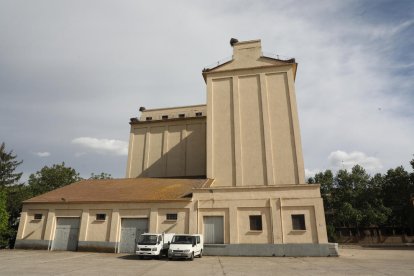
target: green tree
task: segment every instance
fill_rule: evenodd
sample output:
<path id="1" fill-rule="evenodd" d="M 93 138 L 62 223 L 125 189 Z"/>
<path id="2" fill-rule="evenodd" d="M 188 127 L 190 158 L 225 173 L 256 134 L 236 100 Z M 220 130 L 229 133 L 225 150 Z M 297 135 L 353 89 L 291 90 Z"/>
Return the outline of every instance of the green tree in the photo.
<path id="1" fill-rule="evenodd" d="M 9 242 L 10 229 L 8 224 L 9 220 L 9 215 L 6 209 L 6 192 L 4 188 L 0 186 L 0 248 L 4 248 L 8 246 Z"/>
<path id="2" fill-rule="evenodd" d="M 92 173 L 90 178 L 88 179 L 113 179 L 111 175 L 111 174 L 106 173 L 102 172 L 100 174 L 96 174 Z"/>
<path id="3" fill-rule="evenodd" d="M 0 148 L 0 247 L 4 247 L 8 246 L 13 247 L 15 236 L 18 226 L 18 219 L 20 215 L 23 200 L 28 198 L 28 195 L 18 194 L 25 189 L 23 185 L 18 183 L 22 175 L 22 172 L 16 172 L 17 167 L 23 162 L 16 160 L 17 156 L 13 154 L 13 151 L 6 151 L 5 143 L 1 143 Z"/>
<path id="4" fill-rule="evenodd" d="M 382 196 L 384 199 L 384 204 L 393 211 L 388 221 L 389 225 L 400 226 L 413 229 L 414 227 L 414 209 L 411 200 L 411 196 L 414 192 L 414 173 L 409 173 L 401 166 L 393 169 L 388 170 L 384 178 L 384 187 L 382 191 Z M 414 160 L 410 164 L 413 166 Z"/>
<path id="5" fill-rule="evenodd" d="M 15 240 L 19 224 L 19 220 L 22 207 L 22 202 L 27 199 L 31 197 L 30 191 L 27 185 L 21 184 L 17 184 L 7 188 L 7 210 L 9 214 L 9 225 L 10 229 L 9 244 L 10 248 L 14 247 Z"/>
<path id="6" fill-rule="evenodd" d="M 16 168 L 24 161 L 20 161 L 14 160 L 18 157 L 15 155 L 13 155 L 13 151 L 7 152 L 5 148 L 5 143 L 3 142 L 0 146 L 0 186 L 7 186 L 15 184 L 19 181 L 22 175 L 22 173 L 15 173 Z"/>
<path id="7" fill-rule="evenodd" d="M 51 167 L 45 166 L 41 170 L 36 172 L 35 174 L 31 174 L 28 181 L 29 189 L 33 197 L 67 185 L 81 180 L 82 179 L 76 171 L 76 170 L 70 167 L 66 167 L 64 162 L 61 164 L 55 164 Z"/>
<path id="8" fill-rule="evenodd" d="M 330 170 L 316 174 L 314 178 L 309 179 L 309 183 L 320 183 L 321 187 L 321 194 L 324 201 L 325 214 L 329 241 L 335 241 L 335 227 L 354 227 L 380 225 L 385 224 L 391 213 L 391 209 L 385 206 L 382 197 L 382 190 L 384 186 L 384 178 L 381 174 L 377 174 L 373 177 L 366 173 L 363 167 L 356 165 L 350 171 L 344 170 L 339 170 L 334 177 Z"/>

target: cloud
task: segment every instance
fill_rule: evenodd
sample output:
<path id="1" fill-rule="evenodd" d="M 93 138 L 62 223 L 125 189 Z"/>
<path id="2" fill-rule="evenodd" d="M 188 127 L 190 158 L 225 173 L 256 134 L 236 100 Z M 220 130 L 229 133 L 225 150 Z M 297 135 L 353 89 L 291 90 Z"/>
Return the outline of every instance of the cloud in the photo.
<path id="1" fill-rule="evenodd" d="M 382 167 L 381 161 L 377 158 L 368 156 L 363 152 L 355 151 L 348 153 L 344 151 L 339 150 L 331 152 L 328 159 L 332 165 L 338 168 L 349 169 L 356 165 L 360 165 L 369 171 L 381 169 Z"/>
<path id="2" fill-rule="evenodd" d="M 91 137 L 80 137 L 72 140 L 72 143 L 75 144 L 94 150 L 99 153 L 104 154 L 122 155 L 127 155 L 128 151 L 128 143 L 124 141 L 112 139 L 99 139 Z"/>
<path id="3" fill-rule="evenodd" d="M 34 152 L 34 154 L 40 157 L 47 157 L 51 156 L 51 153 L 49 152 Z"/>
<path id="4" fill-rule="evenodd" d="M 322 171 L 323 170 L 317 169 L 306 169 L 305 167 L 305 181 L 307 181 L 310 177 L 314 177 L 315 175 L 316 174 Z"/>

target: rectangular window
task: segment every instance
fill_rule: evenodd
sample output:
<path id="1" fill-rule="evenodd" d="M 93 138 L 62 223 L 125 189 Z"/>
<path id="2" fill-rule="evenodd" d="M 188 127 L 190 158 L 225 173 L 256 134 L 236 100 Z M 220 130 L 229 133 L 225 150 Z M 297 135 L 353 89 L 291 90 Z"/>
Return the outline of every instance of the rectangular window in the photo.
<path id="1" fill-rule="evenodd" d="M 41 220 L 42 218 L 42 214 L 35 214 L 34 216 L 34 220 Z"/>
<path id="2" fill-rule="evenodd" d="M 166 220 L 177 220 L 177 214 L 175 213 L 171 213 L 166 215 Z"/>
<path id="3" fill-rule="evenodd" d="M 152 119 L 152 117 L 146 117 L 146 121 L 151 121 Z"/>
<path id="4" fill-rule="evenodd" d="M 201 117 L 202 116 L 202 112 L 197 112 L 195 113 L 196 117 Z"/>
<path id="5" fill-rule="evenodd" d="M 106 214 L 96 214 L 96 220 L 99 221 L 105 221 L 106 219 Z"/>
<path id="6" fill-rule="evenodd" d="M 292 219 L 292 226 L 293 230 L 306 230 L 305 219 L 305 218 L 304 214 L 299 214 L 297 215 L 291 215 Z"/>
<path id="7" fill-rule="evenodd" d="M 249 215 L 250 223 L 250 230 L 257 231 L 262 231 L 262 216 L 260 215 L 251 215 L 250 217 Z"/>
<path id="8" fill-rule="evenodd" d="M 185 118 L 185 114 L 179 114 L 179 118 Z"/>
<path id="9" fill-rule="evenodd" d="M 163 115 L 162 118 L 163 120 L 167 120 L 168 119 L 168 115 Z"/>

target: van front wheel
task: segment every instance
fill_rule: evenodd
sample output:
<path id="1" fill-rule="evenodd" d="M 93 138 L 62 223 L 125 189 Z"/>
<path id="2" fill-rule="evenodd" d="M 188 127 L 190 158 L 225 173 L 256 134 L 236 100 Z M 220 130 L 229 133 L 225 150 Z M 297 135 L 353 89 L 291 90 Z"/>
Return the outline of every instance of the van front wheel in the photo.
<path id="1" fill-rule="evenodd" d="M 192 262 L 194 259 L 194 252 L 192 252 L 190 259 Z"/>
<path id="2" fill-rule="evenodd" d="M 202 253 L 203 255 L 202 249 L 199 254 L 199 258 L 202 258 Z"/>

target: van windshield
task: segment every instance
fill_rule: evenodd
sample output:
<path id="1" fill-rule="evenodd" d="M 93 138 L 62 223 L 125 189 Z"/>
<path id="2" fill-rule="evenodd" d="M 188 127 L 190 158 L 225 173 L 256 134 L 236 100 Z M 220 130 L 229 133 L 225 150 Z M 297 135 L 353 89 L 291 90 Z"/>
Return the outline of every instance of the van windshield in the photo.
<path id="1" fill-rule="evenodd" d="M 157 243 L 157 235 L 141 235 L 138 241 L 138 244 L 141 245 L 156 245 Z"/>
<path id="2" fill-rule="evenodd" d="M 195 237 L 189 236 L 181 236 L 177 235 L 175 236 L 174 236 L 171 243 L 174 244 L 193 244 L 195 241 Z"/>

